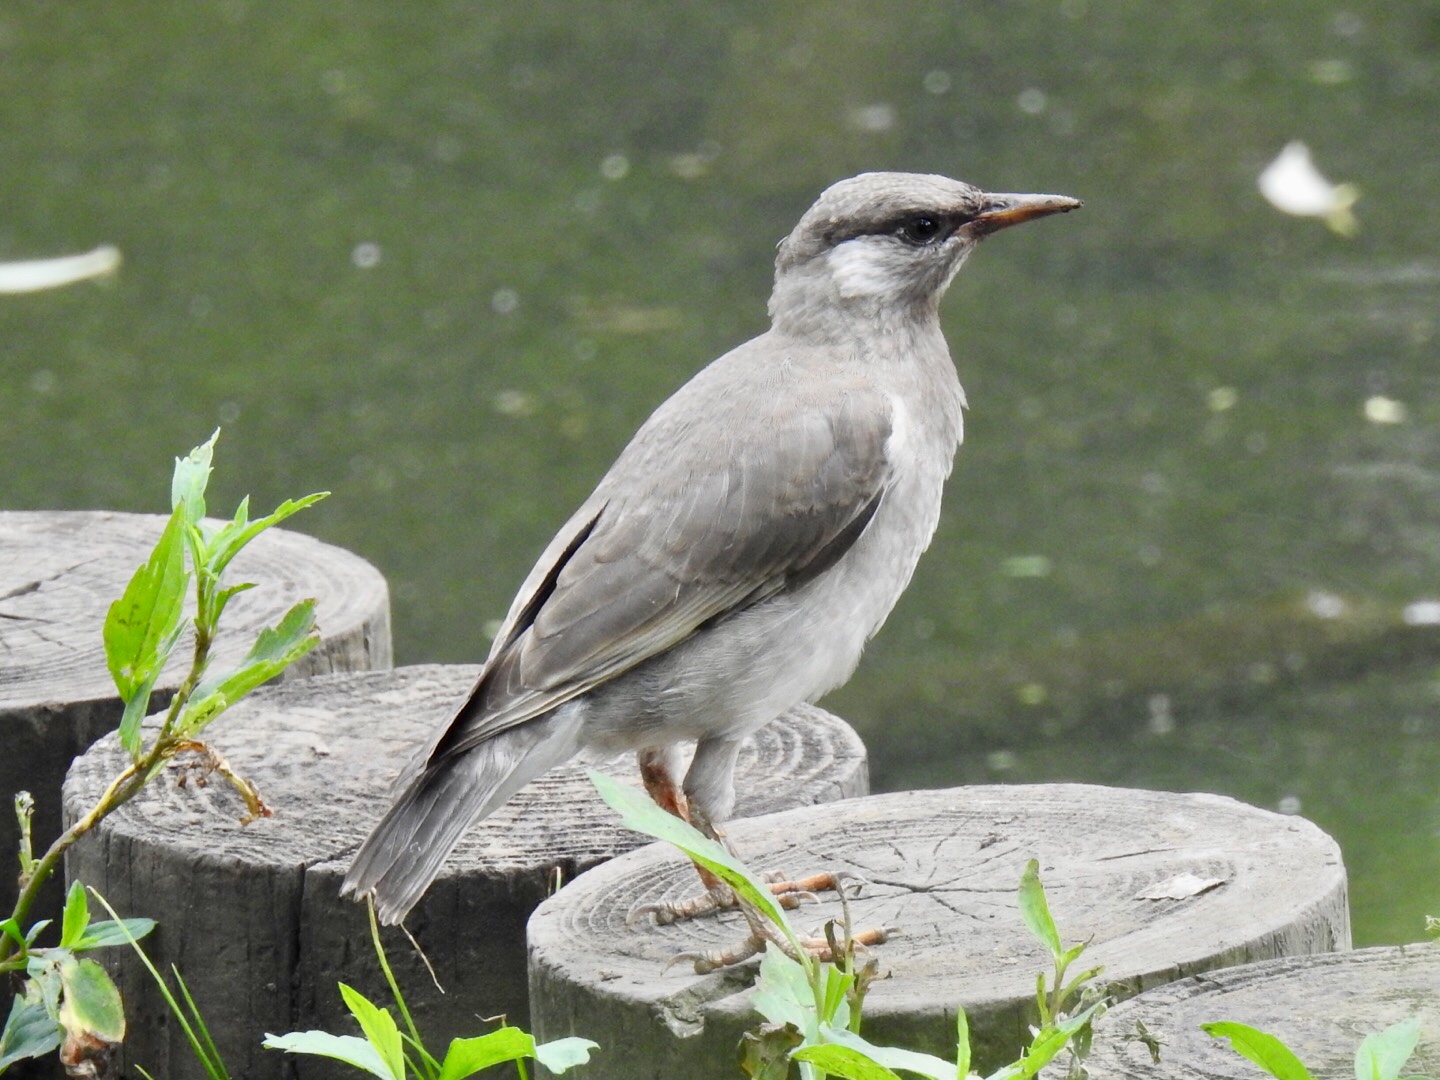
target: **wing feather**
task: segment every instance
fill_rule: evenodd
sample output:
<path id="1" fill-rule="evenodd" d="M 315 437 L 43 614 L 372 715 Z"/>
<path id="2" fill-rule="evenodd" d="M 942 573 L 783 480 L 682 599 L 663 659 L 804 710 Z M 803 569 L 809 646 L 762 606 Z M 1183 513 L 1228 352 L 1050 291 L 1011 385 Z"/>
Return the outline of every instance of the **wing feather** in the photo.
<path id="1" fill-rule="evenodd" d="M 862 534 L 879 507 L 892 476 L 886 450 L 893 423 L 890 400 L 859 378 L 844 386 L 816 377 L 829 358 L 809 351 L 793 351 L 778 364 L 752 343 L 710 366 L 654 413 L 528 576 L 473 691 L 427 758 L 457 754 L 505 729 L 533 718 L 682 642 L 700 628 L 788 587 L 795 587 L 834 565 Z M 703 437 L 696 437 L 695 418 L 709 413 Z"/>

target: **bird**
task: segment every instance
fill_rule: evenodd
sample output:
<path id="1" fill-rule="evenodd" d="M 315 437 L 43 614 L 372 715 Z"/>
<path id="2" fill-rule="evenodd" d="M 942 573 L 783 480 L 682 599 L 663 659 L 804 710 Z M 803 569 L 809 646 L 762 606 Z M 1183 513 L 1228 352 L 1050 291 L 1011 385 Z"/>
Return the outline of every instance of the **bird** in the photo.
<path id="1" fill-rule="evenodd" d="M 828 186 L 777 247 L 769 329 L 705 366 L 649 416 L 573 516 L 561 527 L 522 583 L 471 691 L 401 772 L 392 804 L 357 851 L 341 892 L 373 901 L 382 923 L 400 923 L 425 892 L 469 825 L 496 810 L 527 782 L 581 752 L 635 751 L 646 788 L 659 803 L 716 836 L 735 803 L 734 769 L 741 740 L 798 703 L 813 701 L 846 681 L 905 589 L 940 520 L 942 491 L 961 443 L 966 398 L 939 322 L 939 300 L 979 241 L 997 230 L 1083 205 L 1066 195 L 993 194 L 944 175 L 868 171 Z M 681 782 L 679 748 L 691 741 L 695 752 Z"/>

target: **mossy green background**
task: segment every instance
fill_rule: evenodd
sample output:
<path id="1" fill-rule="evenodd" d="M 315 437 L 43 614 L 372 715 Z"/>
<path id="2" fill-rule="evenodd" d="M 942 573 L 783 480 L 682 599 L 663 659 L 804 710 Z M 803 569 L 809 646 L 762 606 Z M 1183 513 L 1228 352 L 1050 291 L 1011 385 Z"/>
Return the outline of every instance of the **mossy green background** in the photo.
<path id="1" fill-rule="evenodd" d="M 0 299 L 0 506 L 163 510 L 170 460 L 221 427 L 214 505 L 252 494 L 257 509 L 321 487 L 336 494 L 293 524 L 374 560 L 393 585 L 398 661 L 476 661 L 528 565 L 652 407 L 706 361 L 763 328 L 773 244 L 829 181 L 874 167 L 946 172 L 997 190 L 1050 190 L 1084 197 L 1084 211 L 997 237 L 969 264 L 944 307 L 945 326 L 972 406 L 941 529 L 911 588 L 850 685 L 826 702 L 869 737 L 878 787 L 1065 778 L 1221 792 L 1310 816 L 1340 838 L 1351 874 L 1357 943 L 1413 940 L 1440 906 L 1440 640 L 1401 618 L 1405 605 L 1440 596 L 1440 151 L 1440 6 L 1433 2 L 1126 5 L 1099 3 L 520 3 L 52 3 L 12 0 L 0 10 L 0 260 L 119 245 L 126 262 L 113 282 Z M 1257 173 L 1289 139 L 1305 139 L 1327 175 L 1362 186 L 1354 240 L 1274 211 L 1256 192 Z M 1377 395 L 1402 403 L 1403 423 L 1371 423 L 1363 404 Z"/>

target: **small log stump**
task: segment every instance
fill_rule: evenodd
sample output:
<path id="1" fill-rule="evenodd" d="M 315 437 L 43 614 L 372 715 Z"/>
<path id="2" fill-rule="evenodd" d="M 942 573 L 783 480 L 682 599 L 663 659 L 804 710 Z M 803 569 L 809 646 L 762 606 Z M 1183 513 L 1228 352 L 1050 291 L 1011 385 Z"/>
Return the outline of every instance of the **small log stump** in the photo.
<path id="1" fill-rule="evenodd" d="M 1403 1075 L 1440 1075 L 1440 945 L 1423 944 L 1266 961 L 1187 979 L 1148 991 L 1108 1012 L 1096 1025 L 1093 1049 L 1087 1063 L 1093 1077 L 1123 1079 L 1249 1080 L 1260 1075 L 1257 1067 L 1231 1050 L 1228 1041 L 1215 1039 L 1201 1030 L 1201 1023 L 1237 1021 L 1277 1036 L 1291 1048 L 1315 1077 L 1350 1076 L 1356 1051 L 1363 1037 L 1415 1016 L 1421 1020 L 1420 1042 Z M 1138 1033 L 1137 1022 L 1161 1041 L 1159 1065 L 1141 1042 L 1125 1037 Z"/>
<path id="2" fill-rule="evenodd" d="M 1200 971 L 1262 958 L 1349 948 L 1345 871 L 1336 844 L 1310 822 L 1263 811 L 1220 796 L 1167 794 L 1079 785 L 1035 785 L 894 793 L 734 823 L 728 835 L 752 867 L 798 876 L 829 869 L 858 873 L 870 882 L 851 904 L 855 928 L 899 926 L 903 934 L 874 950 L 886 979 L 874 983 L 865 1004 L 865 1033 L 874 1041 L 954 1057 L 955 1006 L 965 1006 L 981 1072 L 1013 1059 L 1032 1020 L 1036 973 L 1052 970 L 1048 956 L 1026 931 L 1017 907 L 1017 886 L 1027 859 L 1038 858 L 1050 903 L 1066 943 L 1091 939 L 1082 966 L 1104 964 L 1106 977 L 1123 996 Z M 731 1077 L 741 1034 L 759 1022 L 750 1005 L 751 966 L 698 977 L 685 966 L 661 970 L 676 953 L 736 944 L 745 934 L 736 914 L 668 926 L 626 925 L 626 916 L 636 904 L 675 899 L 695 891 L 694 870 L 668 846 L 652 845 L 597 868 L 540 907 L 529 923 L 532 1018 L 538 1038 L 583 1035 L 603 1046 L 585 1073 L 586 1078 Z M 839 903 L 827 897 L 821 906 L 792 912 L 793 925 L 806 932 L 839 915 Z"/>
<path id="3" fill-rule="evenodd" d="M 0 760 L 0 907 L 8 913 L 16 896 L 14 860 L 19 831 L 9 801 L 16 790 L 30 790 L 38 804 L 33 828 L 38 854 L 60 834 L 60 787 L 72 759 L 120 721 L 122 706 L 107 669 L 101 634 L 106 613 L 158 540 L 166 520 L 164 516 L 99 512 L 0 512 L 0 744 L 6 749 Z M 261 627 L 273 625 L 297 600 L 317 597 L 321 644 L 284 674 L 287 678 L 324 672 L 387 668 L 392 664 L 388 589 L 382 575 L 361 557 L 298 533 L 273 528 L 257 538 L 231 565 L 227 581 L 255 581 L 260 587 L 237 595 L 226 610 L 213 661 L 222 667 L 240 660 Z M 153 708 L 166 704 L 183 677 L 194 649 L 188 636 L 178 644 L 171 664 L 156 685 Z M 58 915 L 59 889 L 49 889 L 37 915 Z"/>
<path id="4" fill-rule="evenodd" d="M 215 777 L 202 789 L 164 776 L 75 847 L 67 871 L 101 890 L 123 914 L 154 916 L 161 924 L 147 946 L 162 970 L 175 961 L 204 1011 L 233 1075 L 254 1079 L 285 1076 L 346 1076 L 332 1064 L 261 1049 L 263 1034 L 316 1028 L 353 1033 L 335 985 L 340 978 L 381 1002 L 390 1002 L 370 945 L 365 908 L 337 896 L 340 881 L 353 853 L 387 806 L 391 782 L 403 764 L 472 685 L 478 667 L 424 666 L 373 674 L 322 677 L 268 687 L 226 713 L 206 735 L 238 772 L 254 781 L 276 815 L 242 828 L 240 798 Z M 407 924 L 425 949 L 447 994 L 439 994 L 401 933 L 386 931 L 389 956 L 421 1031 L 442 1050 L 451 1037 L 481 1034 L 491 1027 L 479 1019 L 504 1013 L 519 1024 L 527 1021 L 524 925 L 531 912 L 559 883 L 644 841 L 621 827 L 587 781 L 585 764 L 571 764 L 534 781 L 492 817 L 472 828 Z M 742 749 L 737 772 L 741 815 L 861 795 L 868 787 L 864 747 L 849 726 L 820 710 L 802 706 L 761 730 Z M 157 1076 L 190 1076 L 189 1050 L 134 958 L 116 955 L 130 1026 L 125 1055 Z M 123 759 L 115 738 L 108 735 L 75 763 L 65 784 L 66 811 L 73 814 L 95 797 Z M 639 786 L 633 757 L 598 765 Z"/>

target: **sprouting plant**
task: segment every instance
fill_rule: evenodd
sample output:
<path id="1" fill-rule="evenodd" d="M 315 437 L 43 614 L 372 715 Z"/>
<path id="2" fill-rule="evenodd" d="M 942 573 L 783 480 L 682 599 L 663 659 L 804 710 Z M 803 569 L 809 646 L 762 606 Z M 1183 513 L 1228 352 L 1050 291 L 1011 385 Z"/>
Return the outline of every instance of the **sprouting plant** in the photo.
<path id="1" fill-rule="evenodd" d="M 226 585 L 223 577 L 232 560 L 260 533 L 326 496 L 325 492 L 282 503 L 272 514 L 251 521 L 246 498 L 231 519 L 218 526 L 205 520 L 205 495 L 217 433 L 176 463 L 171 484 L 172 511 L 152 552 L 108 611 L 102 633 L 107 664 L 124 706 L 118 736 L 130 760 L 93 805 L 36 859 L 31 838 L 32 798 L 21 792 L 15 801 L 21 829 L 19 893 L 9 918 L 0 923 L 0 973 L 26 972 L 27 980 L 16 997 L 0 1037 L 0 1073 L 14 1060 L 46 1053 L 63 1043 L 62 1054 L 100 1054 L 123 1037 L 124 1019 L 115 985 L 97 963 L 73 954 L 97 946 L 95 931 L 75 937 L 70 928 L 89 919 L 83 888 L 71 887 L 59 947 L 39 948 L 36 943 L 48 920 L 26 927 L 34 902 L 71 845 L 140 791 L 178 752 L 199 751 L 245 798 L 250 818 L 268 813 L 253 786 L 230 771 L 221 758 L 197 739 L 205 727 L 231 705 L 317 645 L 313 598 L 296 603 L 273 628 L 263 630 L 236 669 L 226 672 L 210 672 L 211 653 L 227 603 L 253 583 Z M 195 641 L 188 670 L 146 746 L 144 723 L 155 685 L 188 626 Z M 149 931 L 149 920 L 133 920 L 105 932 L 98 944 L 118 944 Z M 184 605 L 193 583 L 195 614 L 185 619 Z"/>
<path id="2" fill-rule="evenodd" d="M 63 911 L 59 945 L 35 948 L 34 941 L 51 922 L 43 919 L 22 936 L 14 917 L 0 922 L 0 932 L 20 950 L 24 967 L 15 966 L 18 957 L 7 962 L 5 970 L 25 970 L 27 981 L 12 1002 L 10 1013 L 0 1038 L 0 1073 L 17 1061 L 61 1050 L 61 1059 L 67 1066 L 76 1065 L 92 1054 L 103 1052 L 124 1035 L 124 1017 L 119 994 L 105 970 L 93 959 L 83 955 L 93 950 L 118 945 L 150 933 L 155 924 L 148 918 L 91 922 L 84 886 L 77 882 L 69 890 Z M 22 826 L 22 835 L 28 831 L 28 820 Z"/>
<path id="3" fill-rule="evenodd" d="M 742 1067 L 753 1080 L 785 1080 L 794 1061 L 805 1080 L 819 1080 L 828 1075 L 854 1080 L 890 1080 L 900 1070 L 936 1080 L 972 1077 L 968 1021 L 963 1009 L 957 1010 L 957 1044 L 955 1061 L 901 1048 L 873 1045 L 859 1033 L 864 994 L 875 973 L 874 961 L 858 967 L 847 917 L 826 927 L 828 950 L 835 962 L 821 962 L 804 946 L 768 886 L 726 848 L 664 810 L 640 792 L 596 771 L 589 776 L 606 803 L 619 812 L 625 826 L 672 844 L 731 887 L 772 925 L 788 948 L 767 945 L 752 1000 L 765 1023 L 741 1043 Z M 1037 1000 L 1041 1021 L 1021 1058 L 991 1074 L 986 1080 L 1024 1080 L 1033 1077 L 1064 1049 L 1077 1043 L 1077 1061 L 1088 1045 L 1091 1022 L 1105 1009 L 1103 1000 L 1091 1000 L 1090 981 L 1101 969 L 1091 969 L 1065 983 L 1067 968 L 1083 952 L 1084 944 L 1064 948 L 1051 916 L 1038 875 L 1038 865 L 1032 859 L 1021 878 L 1020 907 L 1028 928 L 1053 953 L 1056 985 L 1047 991 L 1045 974 L 1039 977 Z"/>
<path id="4" fill-rule="evenodd" d="M 125 942 L 129 944 L 155 983 L 162 997 L 184 1033 L 208 1080 L 230 1080 L 230 1075 L 195 1002 L 177 967 L 172 964 L 171 972 L 183 1000 L 183 1007 L 176 999 L 164 977 L 155 966 L 125 922 L 121 922 L 120 932 Z M 103 896 L 91 888 L 96 900 L 114 917 L 114 910 Z M 148 1080 L 154 1080 L 145 1069 L 137 1065 L 135 1070 Z"/>
<path id="5" fill-rule="evenodd" d="M 452 1039 L 442 1059 L 438 1059 L 425 1046 L 388 962 L 372 903 L 369 911 L 371 936 L 379 962 L 405 1028 L 403 1032 L 388 1009 L 378 1006 L 347 984 L 338 984 L 342 999 L 361 1030 L 362 1035 L 338 1035 L 322 1031 L 295 1032 L 284 1035 L 267 1035 L 263 1044 L 269 1048 L 336 1059 L 383 1080 L 461 1080 L 493 1066 L 513 1061 L 521 1080 L 528 1080 L 527 1060 L 536 1060 L 552 1073 L 563 1073 L 574 1066 L 586 1063 L 597 1044 L 585 1039 L 569 1037 L 542 1044 L 522 1029 L 507 1025 L 479 1037 Z"/>
<path id="6" fill-rule="evenodd" d="M 1202 1029 L 1214 1037 L 1227 1039 L 1235 1052 L 1253 1062 L 1276 1080 L 1313 1080 L 1311 1073 L 1288 1046 L 1277 1037 L 1245 1024 L 1227 1021 L 1202 1024 Z M 1358 1080 L 1402 1080 L 1402 1072 L 1419 1041 L 1420 1023 L 1418 1018 L 1411 1018 L 1364 1037 L 1355 1055 L 1355 1075 Z M 1421 1076 L 1406 1076 L 1403 1080 L 1428 1080 Z"/>

